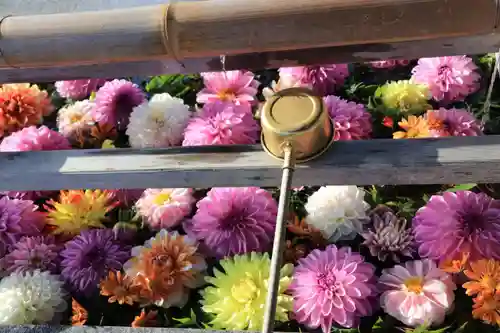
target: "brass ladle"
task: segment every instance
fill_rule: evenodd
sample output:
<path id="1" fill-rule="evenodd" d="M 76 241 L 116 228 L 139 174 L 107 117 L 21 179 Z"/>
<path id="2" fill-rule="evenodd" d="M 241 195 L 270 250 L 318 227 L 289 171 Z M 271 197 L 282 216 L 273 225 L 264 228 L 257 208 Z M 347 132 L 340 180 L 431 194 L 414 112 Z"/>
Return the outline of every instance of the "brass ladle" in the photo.
<path id="1" fill-rule="evenodd" d="M 257 117 L 260 118 L 262 130 L 261 141 L 264 150 L 272 156 L 283 161 L 283 170 L 272 254 L 262 332 L 267 333 L 273 333 L 282 260 L 285 244 L 285 223 L 288 219 L 289 209 L 290 190 L 295 164 L 312 160 L 323 154 L 333 142 L 334 130 L 332 122 L 325 108 L 322 98 L 315 96 L 311 90 L 303 88 L 290 88 L 279 91 L 265 102 Z"/>

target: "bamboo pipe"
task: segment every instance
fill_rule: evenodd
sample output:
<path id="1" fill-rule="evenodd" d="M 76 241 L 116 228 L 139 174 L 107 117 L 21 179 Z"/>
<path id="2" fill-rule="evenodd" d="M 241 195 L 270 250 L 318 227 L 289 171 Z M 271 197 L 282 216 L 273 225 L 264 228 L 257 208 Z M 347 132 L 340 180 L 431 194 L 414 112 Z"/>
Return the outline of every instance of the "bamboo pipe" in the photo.
<path id="1" fill-rule="evenodd" d="M 248 53 L 294 50 L 333 46 L 418 40 L 442 37 L 463 36 L 494 32 L 497 22 L 497 6 L 495 0 L 312 0 L 305 2 L 301 0 L 212 0 L 193 2 L 181 2 L 165 5 L 101 11 L 28 16 L 4 16 L 0 25 L 0 68 L 47 67 L 161 59 L 179 61 L 196 58 L 213 57 L 221 54 L 232 55 Z"/>

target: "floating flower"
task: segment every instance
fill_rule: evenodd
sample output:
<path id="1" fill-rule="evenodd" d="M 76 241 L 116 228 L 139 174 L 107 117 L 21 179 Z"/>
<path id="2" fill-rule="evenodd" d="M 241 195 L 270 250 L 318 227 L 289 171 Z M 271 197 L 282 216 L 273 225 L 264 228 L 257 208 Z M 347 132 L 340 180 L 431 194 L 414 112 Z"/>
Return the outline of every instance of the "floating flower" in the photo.
<path id="1" fill-rule="evenodd" d="M 73 104 L 68 105 L 58 110 L 57 124 L 59 131 L 64 135 L 68 137 L 75 135 L 75 131 L 82 130 L 90 126 L 93 126 L 94 122 L 92 115 L 92 111 L 95 105 L 92 101 L 86 100 L 78 101 Z"/>
<path id="2" fill-rule="evenodd" d="M 13 199 L 29 200 L 34 201 L 35 201 L 42 198 L 51 196 L 52 195 L 58 191 L 2 191 L 1 190 L 0 195 L 5 195 Z"/>
<path id="3" fill-rule="evenodd" d="M 65 248 L 61 251 L 62 263 L 61 261 L 62 272 L 61 274 L 73 291 L 80 292 L 85 295 L 91 295 L 97 288 L 102 278 L 104 278 L 110 270 L 120 270 L 124 262 L 130 257 L 129 253 L 130 249 L 123 247 L 119 242 L 115 240 L 113 233 L 110 229 L 83 230 L 80 234 L 65 244 Z"/>
<path id="4" fill-rule="evenodd" d="M 257 100 L 256 95 L 258 91 L 259 83 L 252 72 L 246 71 L 235 70 L 233 71 L 215 72 L 201 73 L 205 87 L 197 93 L 197 103 L 212 103 L 218 101 L 227 102 L 231 102 L 237 105 L 246 104 L 254 104 Z"/>
<path id="5" fill-rule="evenodd" d="M 94 123 L 93 125 L 87 126 L 77 128 L 68 138 L 73 146 L 84 149 L 101 149 L 103 145 L 108 144 L 116 139 L 118 134 L 115 127 L 110 124 L 104 124 Z"/>
<path id="6" fill-rule="evenodd" d="M 356 186 L 323 186 L 309 197 L 305 207 L 307 214 L 306 221 L 308 224 L 321 231 L 324 237 L 330 241 L 335 242 L 342 239 L 347 240 L 354 239 L 355 236 L 362 231 L 363 224 L 370 222 L 366 212 L 370 205 L 364 201 L 364 191 Z"/>
<path id="7" fill-rule="evenodd" d="M 143 245 L 132 249 L 132 257 L 124 266 L 125 271 L 141 288 L 141 304 L 153 304 L 166 308 L 175 306 L 182 307 L 188 302 L 189 289 L 203 286 L 203 277 L 206 267 L 205 259 L 197 251 L 198 243 L 189 237 L 180 235 L 176 232 L 169 232 L 162 230 Z"/>
<path id="8" fill-rule="evenodd" d="M 270 86 L 263 88 L 262 92 L 263 96 L 267 99 L 271 97 L 280 91 L 286 89 L 296 87 L 303 87 L 307 88 L 312 89 L 312 84 L 308 84 L 302 83 L 301 79 L 297 77 L 287 76 L 282 76 L 277 82 L 273 80 Z"/>
<path id="9" fill-rule="evenodd" d="M 470 57 L 464 56 L 445 56 L 447 57 L 420 58 L 417 65 L 414 69 L 413 67 L 411 80 L 416 83 L 423 84 L 428 87 L 434 100 L 446 103 L 465 100 L 464 98 L 478 90 L 480 85 L 480 75 L 478 72 L 478 68 Z"/>
<path id="10" fill-rule="evenodd" d="M 76 80 L 56 81 L 54 85 L 58 93 L 61 97 L 76 100 L 83 99 L 88 97 L 106 82 L 106 79 L 83 79 L 81 80 Z"/>
<path id="11" fill-rule="evenodd" d="M 152 230 L 158 230 L 166 228 L 171 228 L 177 226 L 182 220 L 186 216 L 191 213 L 192 207 L 195 202 L 191 189 L 176 188 L 167 188 L 163 189 L 146 189 L 140 199 L 136 202 L 135 206 L 140 216 L 144 217 L 144 221 Z"/>
<path id="12" fill-rule="evenodd" d="M 441 109 L 427 111 L 426 115 L 426 119 L 429 126 L 430 132 L 433 137 L 462 136 L 477 136 L 482 135 L 482 124 L 476 119 L 472 113 L 464 109 L 454 109 L 456 108 L 449 109 L 439 108 Z"/>
<path id="13" fill-rule="evenodd" d="M 405 218 L 399 218 L 392 210 L 385 206 L 377 206 L 370 214 L 372 225 L 374 227 L 360 234 L 365 240 L 362 245 L 368 247 L 372 256 L 378 257 L 379 260 L 384 261 L 389 258 L 398 263 L 400 262 L 401 257 L 412 257 L 413 247 L 413 238 L 412 230 L 407 227 L 407 222 Z"/>
<path id="14" fill-rule="evenodd" d="M 48 116 L 53 110 L 50 98 L 45 90 L 40 90 L 38 86 L 27 84 L 5 84 L 0 86 L 0 137 L 8 135 L 28 126 L 41 124 L 44 116 Z"/>
<path id="15" fill-rule="evenodd" d="M 466 289 L 466 294 L 470 296 L 479 294 L 483 296 L 491 296 L 494 294 L 500 295 L 500 262 L 492 259 L 487 260 L 483 259 L 481 260 L 470 262 L 470 269 L 465 270 L 464 273 L 471 281 L 464 283 L 462 287 Z"/>
<path id="16" fill-rule="evenodd" d="M 24 236 L 36 236 L 41 233 L 45 225 L 44 215 L 37 211 L 37 207 L 33 202 L 28 200 L 12 199 L 8 197 L 2 197 L 0 200 L 0 258 L 3 258 L 20 239 Z"/>
<path id="17" fill-rule="evenodd" d="M 69 141 L 59 132 L 52 130 L 45 126 L 38 127 L 30 126 L 13 133 L 9 136 L 5 137 L 0 144 L 0 152 L 7 152 L 30 151 L 39 151 L 60 150 L 71 149 Z"/>
<path id="18" fill-rule="evenodd" d="M 101 289 L 100 293 L 101 295 L 109 297 L 108 302 L 111 303 L 117 302 L 120 304 L 126 304 L 133 305 L 134 302 L 138 301 L 140 291 L 140 287 L 134 284 L 132 279 L 128 276 L 123 274 L 119 271 L 110 271 L 107 277 L 101 282 L 100 287 Z"/>
<path id="19" fill-rule="evenodd" d="M 243 255 L 239 255 L 221 260 L 220 264 L 225 272 L 214 269 L 214 277 L 206 277 L 207 282 L 211 284 L 201 292 L 203 298 L 201 302 L 203 311 L 214 316 L 210 324 L 215 329 L 221 329 L 239 331 L 243 330 L 256 331 L 262 328 L 264 315 L 270 264 L 269 255 L 253 252 Z M 288 264 L 281 268 L 276 309 L 276 315 L 275 320 L 283 322 L 288 321 L 288 312 L 292 310 L 292 297 L 285 293 L 291 282 L 291 276 L 294 265 Z"/>
<path id="20" fill-rule="evenodd" d="M 185 129 L 191 116 L 191 113 L 188 105 L 184 104 L 183 100 L 179 98 L 173 97 L 167 93 L 155 94 L 148 102 L 145 102 L 133 108 L 130 118 L 126 133 L 128 135 L 130 145 L 135 148 L 161 148 L 178 145 L 182 142 L 184 129 Z"/>
<path id="21" fill-rule="evenodd" d="M 212 188 L 202 200 L 198 201 L 196 214 L 185 225 L 186 231 L 204 244 L 210 254 L 218 258 L 251 252 L 264 252 L 270 249 L 272 243 L 276 221 L 277 204 L 270 192 L 256 187 L 245 187 L 241 188 Z"/>
<path id="22" fill-rule="evenodd" d="M 421 257 L 439 260 L 446 260 L 452 258 L 461 253 L 470 253 L 470 260 L 487 259 L 500 259 L 500 200 L 496 200 L 483 193 L 476 193 L 469 191 L 458 191 L 456 192 L 445 192 L 441 195 L 433 195 L 425 205 L 417 211 L 413 220 L 413 224 L 416 240 L 419 245 L 419 253 Z"/>
<path id="23" fill-rule="evenodd" d="M 155 327 L 159 324 L 158 323 L 156 319 L 158 312 L 153 310 L 147 312 L 143 309 L 142 308 L 140 315 L 135 317 L 134 321 L 132 322 L 131 327 L 135 328 L 142 327 Z"/>
<path id="24" fill-rule="evenodd" d="M 448 257 L 448 258 L 439 262 L 439 268 L 445 272 L 452 274 L 455 274 L 463 272 L 469 265 L 469 261 L 470 253 L 466 253 L 462 252 L 463 253 L 458 253 L 452 257 Z"/>
<path id="25" fill-rule="evenodd" d="M 124 206 L 127 207 L 134 204 L 141 196 L 143 194 L 144 190 L 145 189 L 114 189 L 112 190 L 108 190 L 113 196 L 113 198 L 119 202 L 120 206 Z"/>
<path id="26" fill-rule="evenodd" d="M 117 202 L 113 200 L 113 193 L 105 190 L 69 190 L 67 191 L 61 191 L 58 201 L 52 199 L 46 204 L 48 224 L 53 227 L 52 233 L 56 234 L 77 235 L 80 231 L 92 228 L 104 228 L 103 222 L 106 220 L 106 214 L 116 206 Z"/>
<path id="27" fill-rule="evenodd" d="M 97 92 L 94 99 L 95 107 L 93 110 L 93 118 L 98 122 L 102 124 L 109 124 L 114 126 L 121 130 L 126 129 L 129 123 L 129 118 L 133 110 L 133 108 L 138 106 L 144 102 L 145 96 L 141 89 L 135 84 L 126 80 L 115 79 L 115 80 L 106 82 Z"/>
<path id="28" fill-rule="evenodd" d="M 489 324 L 500 326 L 500 295 L 493 295 L 495 296 L 481 297 L 477 297 L 472 300 L 474 301 L 472 314 L 474 318 L 481 320 Z"/>
<path id="29" fill-rule="evenodd" d="M 48 271 L 54 274 L 58 274 L 59 262 L 59 253 L 60 247 L 55 243 L 55 239 L 50 236 L 35 236 L 31 237 L 24 237 L 13 245 L 10 253 L 4 257 L 6 271 L 9 273 L 19 273 L 32 272 L 36 270 L 44 271 Z"/>
<path id="30" fill-rule="evenodd" d="M 250 108 L 246 105 L 236 105 L 228 103 L 216 102 L 210 104 L 206 104 L 196 117 L 191 119 L 185 131 L 184 136 L 183 146 L 216 145 L 245 144 L 252 144 L 256 143 L 259 137 L 259 127 L 258 122 L 254 119 Z"/>
<path id="31" fill-rule="evenodd" d="M 0 303 L 0 325 L 20 325 L 33 324 L 58 323 L 57 319 L 66 309 L 65 293 L 62 287 L 62 283 L 57 275 L 51 275 L 48 271 L 42 272 L 37 270 L 33 272 L 19 273 L 14 273 L 4 278 L 0 282 L 0 297 L 2 301 Z"/>
<path id="32" fill-rule="evenodd" d="M 333 323 L 348 328 L 356 326 L 360 318 L 372 314 L 375 297 L 377 292 L 374 283 L 374 273 L 375 269 L 371 264 L 367 263 L 359 253 L 352 252 L 349 247 L 338 248 L 334 245 L 329 245 L 324 251 L 314 250 L 304 259 L 300 259 L 295 271 L 290 289 L 294 300 L 293 308 L 295 320 L 311 329 L 321 328 L 324 333 L 330 333 Z"/>
<path id="33" fill-rule="evenodd" d="M 295 215 L 291 221 L 287 225 L 287 230 L 291 233 L 300 237 L 304 237 L 309 239 L 315 246 L 320 247 L 326 245 L 326 241 L 323 236 L 321 232 L 317 229 L 307 224 L 304 219 L 299 220 L 299 218 Z"/>
<path id="34" fill-rule="evenodd" d="M 86 309 L 84 308 L 73 298 L 72 301 L 72 315 L 71 320 L 72 326 L 84 326 L 88 319 L 88 313 Z"/>
<path id="35" fill-rule="evenodd" d="M 327 110 L 333 121 L 335 129 L 334 138 L 336 140 L 361 140 L 370 138 L 372 131 L 372 121 L 370 113 L 367 112 L 364 105 L 344 100 L 336 96 L 328 96 L 323 98 Z"/>
<path id="36" fill-rule="evenodd" d="M 430 95 L 427 86 L 413 83 L 407 80 L 401 80 L 403 81 L 389 82 L 381 87 L 378 93 L 384 106 L 389 109 L 396 109 L 403 113 L 419 113 L 431 108 L 428 102 Z"/>
<path id="37" fill-rule="evenodd" d="M 450 312 L 453 308 L 455 284 L 453 283 L 450 275 L 440 270 L 433 261 L 426 259 L 407 262 L 403 265 L 398 265 L 393 268 L 383 270 L 382 275 L 379 280 L 379 286 L 383 292 L 381 295 L 381 306 L 385 312 L 407 325 L 413 327 L 424 325 L 438 325 L 443 323 L 446 314 Z"/>
<path id="38" fill-rule="evenodd" d="M 299 81 L 301 85 L 307 87 L 311 86 L 314 92 L 321 96 L 332 94 L 338 87 L 342 86 L 349 73 L 348 64 L 330 64 L 332 65 L 312 66 L 284 67 L 279 69 L 280 80 L 283 79 L 289 82 Z"/>
<path id="39" fill-rule="evenodd" d="M 367 63 L 372 67 L 378 69 L 392 69 L 398 66 L 405 66 L 409 65 L 410 61 L 406 60 L 398 60 L 390 59 L 388 60 L 374 61 Z"/>
<path id="40" fill-rule="evenodd" d="M 404 131 L 397 131 L 393 133 L 393 139 L 416 138 L 427 138 L 431 136 L 429 125 L 426 119 L 422 116 L 418 116 L 410 115 L 407 119 L 403 118 L 398 124 Z"/>

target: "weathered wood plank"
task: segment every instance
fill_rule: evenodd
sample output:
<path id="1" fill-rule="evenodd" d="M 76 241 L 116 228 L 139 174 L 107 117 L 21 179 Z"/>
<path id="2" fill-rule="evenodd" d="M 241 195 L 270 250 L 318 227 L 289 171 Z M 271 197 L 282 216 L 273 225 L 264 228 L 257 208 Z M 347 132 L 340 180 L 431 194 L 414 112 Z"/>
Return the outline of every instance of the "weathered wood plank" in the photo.
<path id="1" fill-rule="evenodd" d="M 201 187 L 226 186 L 279 186 L 281 175 L 281 162 L 270 157 L 258 146 L 237 146 L 215 147 L 202 147 L 143 150 L 127 149 L 105 150 L 79 150 L 44 152 L 0 153 L 0 190 L 43 190 L 77 188 Z M 483 137 L 406 140 L 377 140 L 338 142 L 324 155 L 315 161 L 297 166 L 293 183 L 296 187 L 302 185 L 353 184 L 359 185 L 378 184 L 434 184 L 484 182 L 500 182 L 500 136 L 485 136 Z"/>

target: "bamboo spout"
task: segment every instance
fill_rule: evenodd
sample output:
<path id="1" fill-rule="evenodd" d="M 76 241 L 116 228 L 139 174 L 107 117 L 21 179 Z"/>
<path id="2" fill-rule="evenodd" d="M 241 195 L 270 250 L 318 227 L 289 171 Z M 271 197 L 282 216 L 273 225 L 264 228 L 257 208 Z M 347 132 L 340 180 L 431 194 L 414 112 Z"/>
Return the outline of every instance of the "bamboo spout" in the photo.
<path id="1" fill-rule="evenodd" d="M 321 47 L 416 40 L 444 37 L 474 35 L 493 32 L 496 27 L 497 4 L 494 0 L 311 0 L 306 3 L 302 0 L 213 0 L 193 2 L 181 2 L 165 5 L 103 11 L 27 16 L 8 16 L 6 12 L 0 26 L 0 68 L 28 68 L 70 66 L 131 61 L 164 60 L 174 60 L 180 63 L 184 60 L 197 58 L 250 53 L 305 49 Z"/>

